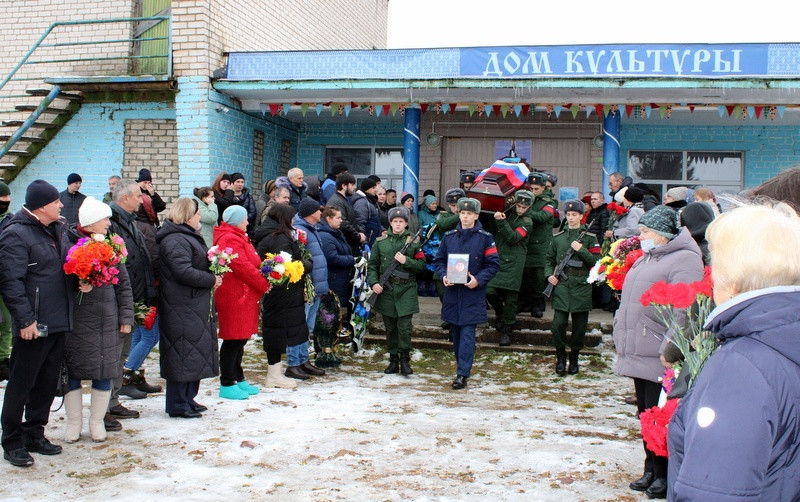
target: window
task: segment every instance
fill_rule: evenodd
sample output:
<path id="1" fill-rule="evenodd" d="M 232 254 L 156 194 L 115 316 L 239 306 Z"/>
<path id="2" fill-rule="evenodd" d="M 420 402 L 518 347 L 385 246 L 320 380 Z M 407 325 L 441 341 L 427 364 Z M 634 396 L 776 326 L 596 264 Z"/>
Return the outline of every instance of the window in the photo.
<path id="1" fill-rule="evenodd" d="M 716 193 L 727 192 L 739 192 L 742 188 L 744 159 L 742 152 L 683 151 L 629 151 L 628 174 L 636 180 L 640 180 L 663 195 L 668 189 L 678 186 L 686 186 L 690 188 L 707 187 Z"/>
<path id="2" fill-rule="evenodd" d="M 382 186 L 395 189 L 399 194 L 402 190 L 403 180 L 403 171 L 402 148 L 380 147 L 328 147 L 325 152 L 325 173 L 330 172 L 333 166 L 340 163 L 347 165 L 349 173 L 356 177 L 357 187 L 363 179 L 372 174 L 376 175 L 381 178 Z"/>

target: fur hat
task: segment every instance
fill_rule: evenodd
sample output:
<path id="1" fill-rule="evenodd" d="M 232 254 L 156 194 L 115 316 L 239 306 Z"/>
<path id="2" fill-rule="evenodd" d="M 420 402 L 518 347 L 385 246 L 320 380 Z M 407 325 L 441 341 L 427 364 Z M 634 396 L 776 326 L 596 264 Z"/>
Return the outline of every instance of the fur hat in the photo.
<path id="1" fill-rule="evenodd" d="M 578 200 L 570 200 L 565 203 L 564 210 L 565 215 L 569 211 L 576 212 L 583 214 L 585 211 L 585 205 L 582 201 Z"/>
<path id="2" fill-rule="evenodd" d="M 407 223 L 409 220 L 409 214 L 408 210 L 404 207 L 392 207 L 388 212 L 387 216 L 390 223 L 393 219 L 398 218 L 403 218 Z"/>
<path id="3" fill-rule="evenodd" d="M 98 200 L 91 196 L 87 196 L 84 200 L 80 207 L 78 212 L 79 222 L 82 227 L 85 227 L 101 220 L 104 218 L 109 218 L 113 215 L 110 206 Z"/>
<path id="4" fill-rule="evenodd" d="M 247 210 L 243 206 L 237 205 L 232 205 L 224 210 L 222 218 L 224 221 L 230 225 L 235 226 L 239 225 L 242 221 L 247 219 Z"/>
<path id="5" fill-rule="evenodd" d="M 515 203 L 520 203 L 524 205 L 531 206 L 536 198 L 533 193 L 527 190 L 518 190 L 515 194 L 514 199 Z"/>
<path id="6" fill-rule="evenodd" d="M 465 171 L 460 174 L 460 183 L 474 183 L 475 181 L 475 173 L 471 171 Z"/>
<path id="7" fill-rule="evenodd" d="M 669 239 L 673 239 L 679 230 L 677 215 L 676 211 L 669 207 L 662 205 L 658 205 L 645 213 L 640 219 L 638 223 L 638 227 L 645 227 Z"/>
<path id="8" fill-rule="evenodd" d="M 465 197 L 458 200 L 457 205 L 459 212 L 464 211 L 468 211 L 479 214 L 481 210 L 481 204 L 479 200 L 473 198 Z"/>
<path id="9" fill-rule="evenodd" d="M 25 207 L 30 211 L 40 208 L 59 199 L 59 192 L 54 186 L 43 180 L 35 180 L 27 187 L 25 199 Z"/>
<path id="10" fill-rule="evenodd" d="M 146 169 L 147 168 L 142 168 L 139 172 L 138 177 L 136 181 L 137 183 L 140 182 L 148 181 L 152 182 L 152 178 L 150 170 Z"/>
<path id="11" fill-rule="evenodd" d="M 67 185 L 79 182 L 82 182 L 82 177 L 78 174 L 73 172 L 68 175 L 67 180 Z"/>
<path id="12" fill-rule="evenodd" d="M 449 204 L 456 204 L 460 198 L 466 197 L 466 194 L 464 190 L 460 188 L 451 188 L 445 192 L 445 201 Z"/>
<path id="13" fill-rule="evenodd" d="M 533 172 L 528 175 L 527 180 L 527 184 L 535 185 L 546 186 L 547 178 L 547 174 L 540 172 Z"/>
<path id="14" fill-rule="evenodd" d="M 685 201 L 688 196 L 688 187 L 678 186 L 680 187 L 674 187 L 668 190 L 667 190 L 666 194 L 676 201 Z"/>
<path id="15" fill-rule="evenodd" d="M 305 218 L 311 215 L 320 210 L 320 205 L 317 201 L 310 197 L 304 197 L 299 204 L 299 208 L 298 212 L 301 218 Z"/>
<path id="16" fill-rule="evenodd" d="M 551 186 L 556 186 L 558 181 L 558 178 L 556 174 L 548 172 L 546 172 L 547 180 L 548 181 L 553 185 Z"/>
<path id="17" fill-rule="evenodd" d="M 645 191 L 637 187 L 633 186 L 629 186 L 625 191 L 623 197 L 629 201 L 633 203 L 642 202 L 646 193 Z"/>

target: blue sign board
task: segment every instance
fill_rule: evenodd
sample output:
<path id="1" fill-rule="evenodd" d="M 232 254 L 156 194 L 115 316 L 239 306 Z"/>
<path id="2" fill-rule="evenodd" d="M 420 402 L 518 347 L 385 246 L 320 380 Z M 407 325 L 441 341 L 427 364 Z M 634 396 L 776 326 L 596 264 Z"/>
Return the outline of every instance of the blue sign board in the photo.
<path id="1" fill-rule="evenodd" d="M 616 45 L 539 46 L 337 51 L 237 52 L 229 54 L 226 78 L 230 80 L 272 80 L 391 79 L 442 79 L 446 78 L 499 79 L 625 77 L 714 78 L 797 78 L 800 74 L 800 44 L 653 44 L 637 45 L 621 44 Z"/>

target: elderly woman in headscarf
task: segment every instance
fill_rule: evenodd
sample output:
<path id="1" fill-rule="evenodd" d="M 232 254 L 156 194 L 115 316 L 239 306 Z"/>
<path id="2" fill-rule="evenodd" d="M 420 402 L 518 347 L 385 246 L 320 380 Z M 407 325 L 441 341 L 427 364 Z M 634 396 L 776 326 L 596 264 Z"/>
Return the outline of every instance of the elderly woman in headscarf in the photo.
<path id="1" fill-rule="evenodd" d="M 655 282 L 664 281 L 671 283 L 689 283 L 701 280 L 703 276 L 703 266 L 702 255 L 688 229 L 679 229 L 676 212 L 667 206 L 658 206 L 642 216 L 638 222 L 641 244 L 644 255 L 635 262 L 625 278 L 619 306 L 614 319 L 613 336 L 617 354 L 616 374 L 633 378 L 636 395 L 636 404 L 640 412 L 657 405 L 661 390 L 661 378 L 665 369 L 661 357 L 671 337 L 671 333 L 663 324 L 654 306 L 643 306 L 639 299 Z M 645 491 L 649 498 L 662 498 L 666 495 L 667 458 L 656 455 L 645 447 L 644 475 L 630 484 L 632 490 Z M 680 311 L 676 314 L 682 320 L 684 312 Z"/>

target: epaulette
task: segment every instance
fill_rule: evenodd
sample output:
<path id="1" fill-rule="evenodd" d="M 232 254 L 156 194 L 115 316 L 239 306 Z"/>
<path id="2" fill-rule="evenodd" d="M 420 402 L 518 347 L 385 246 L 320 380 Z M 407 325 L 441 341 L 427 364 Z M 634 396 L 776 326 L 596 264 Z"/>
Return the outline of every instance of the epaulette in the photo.
<path id="1" fill-rule="evenodd" d="M 380 240 L 385 240 L 388 236 L 389 235 L 383 235 L 377 238 L 376 238 L 375 242 L 382 241 Z"/>
<path id="2" fill-rule="evenodd" d="M 447 235 L 453 234 L 457 232 L 457 229 L 453 229 L 444 233 L 445 237 Z"/>
<path id="3" fill-rule="evenodd" d="M 477 231 L 482 234 L 490 237 L 493 239 L 495 238 L 491 233 L 485 230 L 481 229 Z"/>
<path id="4" fill-rule="evenodd" d="M 586 232 L 585 236 L 591 236 L 597 238 L 597 234 L 588 232 Z"/>
<path id="5" fill-rule="evenodd" d="M 562 234 L 566 232 L 563 230 L 559 231 L 561 232 L 556 233 L 553 235 L 554 237 Z"/>

